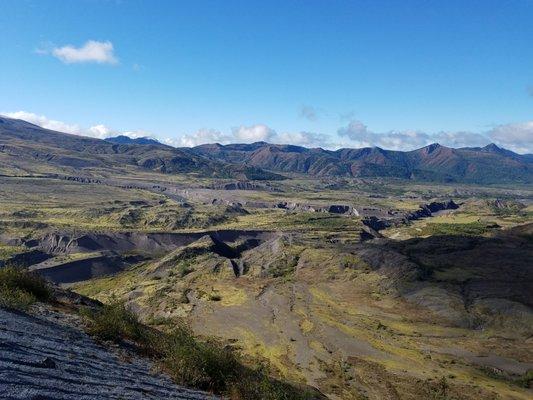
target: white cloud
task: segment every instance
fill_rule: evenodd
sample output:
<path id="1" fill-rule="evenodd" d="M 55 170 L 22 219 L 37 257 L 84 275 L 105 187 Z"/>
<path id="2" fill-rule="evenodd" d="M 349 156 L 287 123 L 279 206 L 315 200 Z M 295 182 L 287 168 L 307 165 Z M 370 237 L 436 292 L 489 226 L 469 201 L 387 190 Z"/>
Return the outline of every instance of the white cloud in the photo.
<path id="1" fill-rule="evenodd" d="M 302 132 L 289 132 L 277 134 L 274 139 L 274 143 L 285 144 L 289 144 L 296 145 L 313 148 L 314 147 L 331 147 L 330 139 L 328 135 L 320 134 L 319 133 L 300 131 Z"/>
<path id="2" fill-rule="evenodd" d="M 76 134 L 80 134 L 81 130 L 78 125 L 68 124 L 61 121 L 55 120 L 50 119 L 43 115 L 39 115 L 32 113 L 24 111 L 18 111 L 14 112 L 4 112 L 1 114 L 11 118 L 23 120 L 42 127 L 46 129 L 54 130 L 67 133 Z"/>
<path id="3" fill-rule="evenodd" d="M 113 135 L 110 129 L 104 125 L 103 124 L 99 124 L 91 127 L 87 130 L 88 136 L 94 137 L 102 139 L 113 136 Z"/>
<path id="4" fill-rule="evenodd" d="M 217 130 L 211 129 L 201 129 L 196 132 L 197 133 L 184 135 L 177 139 L 168 138 L 164 140 L 165 143 L 173 146 L 180 147 L 193 147 L 201 144 L 212 143 L 217 143 L 226 144 L 231 142 L 232 138 L 231 136 L 223 134 L 223 133 Z"/>
<path id="5" fill-rule="evenodd" d="M 527 121 L 527 122 L 512 124 L 501 125 L 497 126 L 488 132 L 488 135 L 495 143 L 500 145 L 505 148 L 521 153 L 533 153 L 533 121 Z"/>
<path id="6" fill-rule="evenodd" d="M 330 146 L 328 135 L 321 134 L 310 132 L 287 132 L 279 133 L 264 124 L 259 124 L 250 126 L 243 126 L 233 129 L 229 135 L 218 130 L 210 129 L 203 129 L 199 130 L 193 134 L 187 134 L 175 139 L 165 139 L 164 142 L 169 145 L 181 147 L 193 147 L 201 144 L 212 143 L 228 144 L 231 143 L 250 143 L 260 141 L 266 141 L 271 143 L 299 145 L 309 147 L 326 147 Z"/>
<path id="7" fill-rule="evenodd" d="M 79 63 L 88 63 L 109 64 L 114 65 L 118 63 L 118 60 L 114 53 L 114 45 L 109 41 L 102 42 L 90 40 L 80 47 L 75 47 L 71 45 L 67 45 L 62 47 L 57 47 L 50 50 L 42 49 L 36 50 L 40 54 L 51 54 L 66 64 Z"/>
<path id="8" fill-rule="evenodd" d="M 241 126 L 232 130 L 232 133 L 235 139 L 239 141 L 246 142 L 269 141 L 276 135 L 276 132 L 267 126 L 262 124 L 256 124 L 258 125 L 247 126 Z"/>
<path id="9" fill-rule="evenodd" d="M 440 132 L 433 135 L 428 135 L 429 139 L 432 143 L 437 142 L 446 146 L 453 147 L 480 147 L 489 144 L 490 140 L 487 136 L 479 133 L 471 132 Z"/>

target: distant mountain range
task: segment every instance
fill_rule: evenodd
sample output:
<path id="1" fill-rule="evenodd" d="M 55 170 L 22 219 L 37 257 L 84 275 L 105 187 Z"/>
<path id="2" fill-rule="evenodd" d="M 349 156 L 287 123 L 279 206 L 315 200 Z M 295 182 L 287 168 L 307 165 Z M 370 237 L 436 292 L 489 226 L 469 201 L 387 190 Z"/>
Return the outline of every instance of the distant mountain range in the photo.
<path id="1" fill-rule="evenodd" d="M 109 141 L 52 131 L 24 121 L 4 117 L 0 117 L 0 175 L 28 175 L 57 174 L 106 176 L 110 174 L 125 175 L 146 171 L 152 171 L 169 174 L 180 173 L 190 173 L 205 177 L 240 179 L 271 180 L 284 179 L 281 175 L 269 172 L 256 167 L 249 167 L 242 164 L 235 164 L 214 160 L 166 145 L 155 143 L 138 144 L 138 142 L 116 143 Z"/>
<path id="2" fill-rule="evenodd" d="M 123 136 L 102 140 L 48 130 L 22 120 L 0 117 L 0 175 L 20 175 L 53 173 L 74 174 L 82 172 L 89 175 L 124 174 L 146 170 L 169 174 L 190 173 L 203 177 L 226 178 L 245 180 L 278 180 L 289 174 L 307 174 L 319 177 L 387 177 L 436 182 L 493 183 L 533 183 L 533 155 L 520 155 L 492 144 L 479 148 L 463 148 L 455 149 L 435 144 L 407 152 L 386 150 L 376 147 L 370 148 L 329 150 L 288 145 L 278 145 L 261 142 L 249 144 L 208 144 L 190 148 L 176 148 L 165 145 L 151 138 L 131 138 Z"/>
<path id="3" fill-rule="evenodd" d="M 193 148 L 190 152 L 216 160 L 246 165 L 283 173 L 300 173 L 323 177 L 335 176 L 350 177 L 390 177 L 417 180 L 442 182 L 490 183 L 518 182 L 533 183 L 533 154 L 521 155 L 492 144 L 479 148 L 450 148 L 435 143 L 419 149 L 407 152 L 386 150 L 377 147 L 354 149 L 345 148 L 334 151 L 289 145 L 276 145 L 263 142 L 249 144 L 232 144 L 228 145 L 212 144 L 201 145 Z"/>

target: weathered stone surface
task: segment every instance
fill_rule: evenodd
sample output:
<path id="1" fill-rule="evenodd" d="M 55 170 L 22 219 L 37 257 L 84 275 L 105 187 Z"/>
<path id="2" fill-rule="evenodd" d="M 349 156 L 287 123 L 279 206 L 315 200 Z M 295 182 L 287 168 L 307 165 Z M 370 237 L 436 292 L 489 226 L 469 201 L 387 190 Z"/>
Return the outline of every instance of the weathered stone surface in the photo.
<path id="1" fill-rule="evenodd" d="M 169 378 L 161 374 L 155 373 L 151 363 L 127 353 L 127 361 L 122 360 L 118 351 L 113 351 L 97 343 L 77 326 L 79 322 L 72 316 L 43 309 L 36 315 L 32 315 L 0 309 L 0 399 L 52 399 L 56 400 L 69 399 L 85 400 L 102 399 L 215 399 L 212 395 L 181 387 L 172 383 Z"/>

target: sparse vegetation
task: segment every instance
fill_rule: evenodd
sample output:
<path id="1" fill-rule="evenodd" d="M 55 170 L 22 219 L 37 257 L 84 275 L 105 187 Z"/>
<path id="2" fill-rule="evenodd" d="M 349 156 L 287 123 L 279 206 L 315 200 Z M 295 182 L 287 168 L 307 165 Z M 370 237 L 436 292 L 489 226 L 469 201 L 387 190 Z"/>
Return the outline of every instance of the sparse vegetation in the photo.
<path id="1" fill-rule="evenodd" d="M 477 236 L 482 235 L 500 227 L 496 223 L 472 222 L 470 223 L 427 223 L 418 234 L 422 236 L 443 236 L 447 235 L 468 236 Z"/>
<path id="2" fill-rule="evenodd" d="M 257 249 L 247 240 L 227 241 L 234 254 L 216 246 L 208 239 L 152 254 L 136 251 L 130 255 L 145 259 L 117 274 L 76 283 L 73 290 L 112 305 L 113 298 L 126 300 L 140 310 L 139 317 L 150 326 L 139 325 L 136 317 L 121 308 L 104 309 L 88 319 L 88 329 L 105 340 L 130 342 L 181 384 L 205 389 L 235 399 L 302 399 L 296 388 L 271 377 L 297 382 L 312 382 L 325 393 L 348 399 L 396 397 L 419 399 L 456 399 L 459 388 L 465 388 L 464 399 L 484 398 L 491 393 L 523 399 L 531 375 L 504 377 L 482 373 L 467 361 L 446 364 L 436 352 L 425 354 L 428 346 L 479 349 L 517 360 L 530 357 L 524 334 L 530 331 L 529 317 L 516 305 L 494 302 L 478 306 L 476 301 L 466 312 L 461 296 L 473 281 L 487 282 L 487 277 L 505 268 L 507 278 L 525 260 L 523 251 L 513 244 L 532 237 L 530 227 L 516 231 L 514 227 L 531 221 L 532 208 L 502 210 L 492 208 L 486 203 L 496 198 L 508 201 L 518 196 L 525 205 L 530 203 L 533 193 L 529 187 L 480 187 L 454 184 L 439 186 L 394 180 L 310 179 L 303 177 L 261 184 L 280 191 L 237 190 L 232 192 L 206 189 L 221 181 L 183 175 L 157 175 L 157 184 L 187 187 L 187 202 L 174 199 L 163 191 L 77 183 L 45 178 L 0 178 L 0 225 L 2 237 L 34 239 L 50 231 L 83 233 L 119 231 L 150 232 L 211 233 L 218 230 L 259 231 Z M 452 198 L 463 205 L 457 211 L 390 227 L 382 232 L 389 239 L 360 243 L 361 220 L 359 216 L 273 208 L 274 203 L 350 204 L 360 211 L 375 209 L 392 217 L 417 210 L 419 205 L 437 199 Z M 343 369 L 341 352 L 353 348 L 368 354 L 373 363 L 351 362 L 349 373 Z M 37 300 L 29 292 L 8 290 L 11 302 L 21 308 Z M 341 368 L 323 381 L 314 379 L 322 372 L 315 362 L 327 361 Z M 473 322 L 483 330 L 460 329 L 446 321 L 465 321 L 474 312 L 481 313 Z M 418 287 L 428 286 L 415 302 L 405 299 L 400 290 L 405 282 L 415 294 Z M 0 254 L 10 258 L 27 248 L 0 245 Z M 227 212 L 227 198 L 242 204 L 247 213 Z M 421 272 L 415 281 L 402 254 L 419 265 Z M 88 250 L 56 257 L 63 261 L 89 256 Z M 156 181 L 155 174 L 134 175 L 137 182 Z M 514 241 L 508 243 L 504 236 L 512 228 Z M 444 393 L 437 377 L 443 376 L 447 379 Z M 194 332 L 182 327 L 190 317 Z M 203 335 L 213 334 L 224 339 L 204 339 Z M 275 241 L 268 231 L 282 232 Z M 231 353 L 229 364 L 221 359 Z M 482 250 L 471 248 L 484 243 Z M 498 326 L 489 323 L 498 317 Z"/>
<path id="3" fill-rule="evenodd" d="M 97 310 L 86 310 L 82 313 L 88 318 L 88 332 L 101 340 L 107 340 L 116 342 L 131 341 L 138 345 L 142 352 L 157 361 L 162 368 L 179 384 L 223 394 L 237 400 L 292 399 L 310 399 L 315 397 L 310 393 L 269 377 L 267 368 L 262 365 L 257 368 L 251 368 L 245 365 L 235 350 L 218 340 L 211 338 L 204 340 L 198 340 L 184 324 L 174 325 L 167 333 L 142 325 L 133 313 L 127 310 L 122 303 L 114 303 Z M 159 320 L 159 326 L 164 324 Z"/>
<path id="4" fill-rule="evenodd" d="M 8 267 L 0 268 L 0 306 L 8 308 L 21 309 L 26 309 L 32 304 L 37 301 L 47 301 L 51 299 L 52 295 L 50 289 L 47 284 L 42 278 L 35 274 L 31 273 L 24 269 L 10 266 Z"/>
<path id="5" fill-rule="evenodd" d="M 24 250 L 22 247 L 18 246 L 14 246 L 4 245 L 0 244 L 0 261 L 5 260 L 14 255 L 23 251 Z"/>

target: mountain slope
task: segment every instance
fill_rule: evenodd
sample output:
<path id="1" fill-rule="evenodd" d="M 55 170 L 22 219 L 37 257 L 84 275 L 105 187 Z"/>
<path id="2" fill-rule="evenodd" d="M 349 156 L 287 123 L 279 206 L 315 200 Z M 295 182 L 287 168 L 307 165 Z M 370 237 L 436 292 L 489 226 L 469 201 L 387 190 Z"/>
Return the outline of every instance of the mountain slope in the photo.
<path id="1" fill-rule="evenodd" d="M 8 175 L 18 175 L 52 173 L 77 173 L 81 171 L 89 175 L 99 170 L 108 173 L 114 171 L 120 173 L 133 170 L 148 170 L 164 173 L 194 173 L 201 176 L 224 178 L 253 179 L 282 179 L 280 175 L 268 172 L 256 167 L 229 164 L 222 161 L 210 160 L 202 156 L 161 144 L 113 143 L 103 140 L 48 130 L 24 121 L 0 117 L 0 173 Z"/>
<path id="2" fill-rule="evenodd" d="M 192 153 L 205 156 L 211 159 L 244 164 L 276 171 L 291 173 L 304 173 L 319 176 L 386 177 L 391 177 L 422 180 L 476 183 L 520 182 L 525 183 L 533 183 L 533 164 L 531 155 L 520 155 L 491 144 L 482 148 L 465 148 L 453 149 L 438 144 L 434 144 L 408 152 L 385 150 L 380 148 L 342 149 L 330 151 L 319 148 L 309 148 L 287 145 L 275 145 L 263 142 L 258 142 L 249 145 L 239 144 L 224 145 L 216 144 L 209 144 L 198 146 L 192 149 Z"/>

